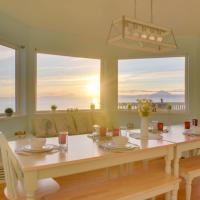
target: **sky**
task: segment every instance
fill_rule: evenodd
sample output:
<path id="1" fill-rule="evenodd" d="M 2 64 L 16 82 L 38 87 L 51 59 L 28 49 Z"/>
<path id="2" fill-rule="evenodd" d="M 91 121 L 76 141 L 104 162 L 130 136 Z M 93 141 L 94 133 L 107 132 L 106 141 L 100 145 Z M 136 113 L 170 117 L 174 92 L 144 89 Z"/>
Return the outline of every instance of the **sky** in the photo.
<path id="1" fill-rule="evenodd" d="M 14 96 L 15 94 L 15 50 L 12 49 L 7 47 L 3 46 L 0 45 L 0 97 L 7 97 Z"/>
<path id="2" fill-rule="evenodd" d="M 72 101 L 76 102 L 80 108 L 81 101 L 84 101 L 88 106 L 92 103 L 98 104 L 97 107 L 99 106 L 100 102 L 100 60 L 96 59 L 80 58 L 74 57 L 62 56 L 43 54 L 37 54 L 37 93 L 38 97 L 45 97 L 51 96 L 56 97 L 60 96 L 65 99 L 70 100 L 72 105 Z M 42 102 L 41 98 L 37 100 Z"/>
<path id="3" fill-rule="evenodd" d="M 185 84 L 185 57 L 172 57 L 168 58 L 154 58 L 138 59 L 118 60 L 118 90 L 119 95 L 139 95 L 150 94 L 155 93 L 162 90 L 169 92 L 173 94 L 184 94 Z"/>

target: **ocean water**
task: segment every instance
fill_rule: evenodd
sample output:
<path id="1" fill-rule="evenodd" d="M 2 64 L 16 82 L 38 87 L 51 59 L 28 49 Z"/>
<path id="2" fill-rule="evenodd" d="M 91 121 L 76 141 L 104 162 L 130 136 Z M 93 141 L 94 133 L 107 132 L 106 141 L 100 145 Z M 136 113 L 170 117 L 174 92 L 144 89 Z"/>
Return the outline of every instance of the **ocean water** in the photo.
<path id="1" fill-rule="evenodd" d="M 55 104 L 58 108 L 58 110 L 65 110 L 71 108 L 86 109 L 90 109 L 91 99 L 89 98 L 77 98 L 73 97 L 69 98 L 65 97 L 60 97 L 56 96 L 58 97 L 41 97 L 37 99 L 37 110 L 50 110 L 51 105 Z M 15 111 L 15 102 L 14 98 L 4 97 L 0 97 L 0 113 L 3 113 L 5 109 L 5 108 L 10 107 L 14 109 Z M 138 97 L 136 96 L 131 96 L 127 97 L 119 96 L 118 101 L 120 103 L 138 102 L 137 101 Z M 171 96 L 169 97 L 163 98 L 163 101 L 166 102 L 184 102 L 184 96 L 174 96 L 176 97 Z M 160 102 L 160 97 L 152 97 L 153 102 Z M 99 107 L 99 104 L 95 106 L 98 110 Z"/>

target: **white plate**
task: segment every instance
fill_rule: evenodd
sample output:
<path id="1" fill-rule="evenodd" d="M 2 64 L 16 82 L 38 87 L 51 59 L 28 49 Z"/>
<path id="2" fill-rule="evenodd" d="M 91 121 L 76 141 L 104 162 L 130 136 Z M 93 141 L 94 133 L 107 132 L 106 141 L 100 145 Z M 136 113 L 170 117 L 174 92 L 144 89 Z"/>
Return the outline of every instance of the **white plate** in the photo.
<path id="1" fill-rule="evenodd" d="M 45 145 L 40 149 L 32 149 L 31 145 L 25 145 L 23 149 L 24 152 L 39 153 L 52 151 L 54 148 L 54 146 L 52 145 L 47 145 L 49 144 Z"/>
<path id="2" fill-rule="evenodd" d="M 139 147 L 133 144 L 129 143 L 128 143 L 122 146 L 119 146 L 112 142 L 101 142 L 103 143 L 99 143 L 99 146 L 106 149 L 111 150 L 130 150 L 136 148 L 137 148 Z"/>

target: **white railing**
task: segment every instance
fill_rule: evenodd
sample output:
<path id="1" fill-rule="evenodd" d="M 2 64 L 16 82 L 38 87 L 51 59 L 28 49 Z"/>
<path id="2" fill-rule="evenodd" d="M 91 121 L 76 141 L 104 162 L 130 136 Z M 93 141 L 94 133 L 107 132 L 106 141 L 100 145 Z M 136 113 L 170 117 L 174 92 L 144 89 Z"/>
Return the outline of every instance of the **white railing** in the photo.
<path id="1" fill-rule="evenodd" d="M 154 103 L 156 109 L 154 110 L 155 112 L 158 111 L 170 110 L 169 108 L 170 106 L 168 105 L 171 105 L 171 110 L 174 111 L 185 111 L 185 103 L 181 102 L 171 102 L 165 103 L 157 102 L 159 103 Z M 123 103 L 118 103 L 118 109 L 121 110 L 137 110 L 137 103 L 135 102 L 121 102 Z"/>

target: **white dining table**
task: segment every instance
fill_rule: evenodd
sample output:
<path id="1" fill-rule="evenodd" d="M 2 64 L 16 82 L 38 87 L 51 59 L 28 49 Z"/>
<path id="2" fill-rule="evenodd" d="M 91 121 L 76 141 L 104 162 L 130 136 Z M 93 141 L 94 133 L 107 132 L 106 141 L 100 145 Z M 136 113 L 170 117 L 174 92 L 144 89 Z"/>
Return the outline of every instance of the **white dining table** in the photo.
<path id="1" fill-rule="evenodd" d="M 182 157 L 183 153 L 184 152 L 188 152 L 200 148 L 200 135 L 190 135 L 184 134 L 186 130 L 185 129 L 183 125 L 174 125 L 172 126 L 168 126 L 168 132 L 166 133 L 162 133 L 162 140 L 164 140 L 175 144 L 174 167 L 174 175 L 178 177 L 179 175 L 179 166 L 180 158 Z M 189 134 L 190 131 L 191 130 L 187 130 Z"/>
<path id="2" fill-rule="evenodd" d="M 171 174 L 171 162 L 173 159 L 173 155 L 174 145 L 170 142 L 162 140 L 148 140 L 144 141 L 131 138 L 130 142 L 137 145 L 139 148 L 132 150 L 126 151 L 119 153 L 104 150 L 97 145 L 98 144 L 86 135 L 78 135 L 74 136 L 68 136 L 68 151 L 66 152 L 56 151 L 58 152 L 40 153 L 33 153 L 29 155 L 22 155 L 16 152 L 16 149 L 20 149 L 22 145 L 28 144 L 28 140 L 20 140 L 10 141 L 8 144 L 10 148 L 11 156 L 15 158 L 23 175 L 24 179 L 24 184 L 26 192 L 26 200 L 34 200 L 34 193 L 37 188 L 37 180 L 52 177 L 59 177 L 78 173 L 120 165 L 127 163 L 129 163 L 143 159 L 150 159 L 158 157 L 165 157 L 165 171 L 169 174 Z M 58 145 L 58 140 L 55 136 L 55 138 L 47 138 L 47 144 L 51 144 Z"/>

